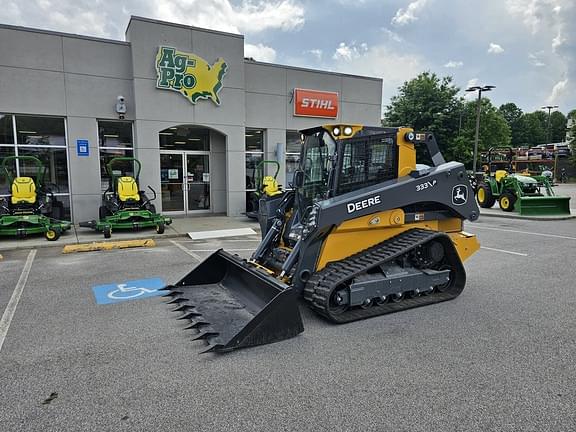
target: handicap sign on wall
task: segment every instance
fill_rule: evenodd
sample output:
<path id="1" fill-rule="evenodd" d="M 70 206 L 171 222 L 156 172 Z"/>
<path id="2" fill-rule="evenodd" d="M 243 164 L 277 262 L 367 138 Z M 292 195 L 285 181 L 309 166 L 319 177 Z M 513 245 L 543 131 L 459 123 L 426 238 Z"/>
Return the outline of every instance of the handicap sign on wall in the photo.
<path id="1" fill-rule="evenodd" d="M 89 156 L 89 141 L 85 139 L 79 139 L 76 141 L 77 147 L 77 156 Z"/>
<path id="2" fill-rule="evenodd" d="M 97 285 L 92 288 L 97 304 L 109 304 L 116 303 L 128 300 L 136 300 L 154 296 L 164 295 L 167 292 L 162 290 L 166 285 L 162 279 L 158 278 L 148 278 L 150 279 L 131 280 L 116 284 Z"/>

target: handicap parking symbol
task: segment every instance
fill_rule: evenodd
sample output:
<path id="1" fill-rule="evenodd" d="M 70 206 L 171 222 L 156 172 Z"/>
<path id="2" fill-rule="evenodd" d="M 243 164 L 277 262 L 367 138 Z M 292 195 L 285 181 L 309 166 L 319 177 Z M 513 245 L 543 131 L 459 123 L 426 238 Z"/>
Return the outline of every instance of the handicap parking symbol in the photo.
<path id="1" fill-rule="evenodd" d="M 116 284 L 97 285 L 92 288 L 97 304 L 110 304 L 124 301 L 141 299 L 149 297 L 162 295 L 166 293 L 163 289 L 166 285 L 162 279 L 158 278 L 148 278 L 150 279 L 131 280 Z"/>

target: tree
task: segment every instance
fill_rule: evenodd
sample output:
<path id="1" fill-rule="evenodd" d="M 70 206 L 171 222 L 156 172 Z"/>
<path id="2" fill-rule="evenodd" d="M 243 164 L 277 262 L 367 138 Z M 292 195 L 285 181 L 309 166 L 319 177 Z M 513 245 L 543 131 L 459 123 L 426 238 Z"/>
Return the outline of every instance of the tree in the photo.
<path id="1" fill-rule="evenodd" d="M 566 137 L 567 118 L 560 111 L 556 111 L 551 113 L 550 118 L 550 143 L 564 142 Z"/>
<path id="2" fill-rule="evenodd" d="M 576 166 L 576 108 L 568 113 L 567 117 L 570 121 L 571 125 L 568 131 L 567 136 L 568 142 L 570 146 L 572 155 L 571 158 L 571 162 Z"/>
<path id="3" fill-rule="evenodd" d="M 499 111 L 500 112 L 510 128 L 511 132 L 511 145 L 514 147 L 519 147 L 526 144 L 528 141 L 528 137 L 526 131 L 526 124 L 523 111 L 514 103 L 507 103 L 500 106 Z"/>
<path id="4" fill-rule="evenodd" d="M 398 95 L 392 97 L 390 104 L 386 108 L 383 124 L 389 126 L 410 126 L 417 130 L 424 130 L 433 132 L 443 153 L 450 153 L 450 148 L 454 145 L 458 132 L 462 103 L 461 99 L 457 97 L 459 89 L 452 84 L 452 77 L 438 77 L 435 73 L 425 72 L 413 79 L 404 83 L 399 89 Z"/>
<path id="5" fill-rule="evenodd" d="M 509 146 L 511 141 L 510 132 L 510 128 L 506 120 L 500 111 L 486 98 L 482 98 L 481 103 L 481 117 L 479 133 L 478 152 L 485 151 L 492 147 L 505 147 Z M 466 163 L 471 164 L 473 156 L 473 148 L 475 136 L 476 120 L 477 101 L 469 101 L 464 106 L 464 119 L 461 133 L 448 154 L 454 159 Z"/>
<path id="6" fill-rule="evenodd" d="M 541 111 L 534 111 L 536 112 L 524 114 L 524 118 L 526 133 L 527 138 L 526 145 L 530 147 L 546 143 L 546 134 L 547 118 L 547 114 Z"/>

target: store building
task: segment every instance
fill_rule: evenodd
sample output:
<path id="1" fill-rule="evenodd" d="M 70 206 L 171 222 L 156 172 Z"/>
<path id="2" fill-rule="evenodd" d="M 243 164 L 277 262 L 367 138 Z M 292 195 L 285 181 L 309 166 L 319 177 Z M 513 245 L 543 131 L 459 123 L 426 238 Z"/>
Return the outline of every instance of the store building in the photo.
<path id="1" fill-rule="evenodd" d="M 128 24 L 125 42 L 4 25 L 0 25 L 0 158 L 13 154 L 38 156 L 47 166 L 47 181 L 54 184 L 56 192 L 66 205 L 67 215 L 76 222 L 97 218 L 102 191 L 106 189 L 105 164 L 115 156 L 135 156 L 142 162 L 141 189 L 149 185 L 157 192 L 156 207 L 166 213 L 189 215 L 197 213 L 224 213 L 233 216 L 246 212 L 247 195 L 254 186 L 252 179 L 254 167 L 263 159 L 280 161 L 279 182 L 285 184 L 297 162 L 300 143 L 297 130 L 325 123 L 340 122 L 376 125 L 380 124 L 382 79 L 341 74 L 258 62 L 244 58 L 244 36 L 133 17 Z M 8 187 L 2 178 L 0 193 L 6 194 Z M 17 168 L 23 176 L 27 169 L 22 163 Z"/>

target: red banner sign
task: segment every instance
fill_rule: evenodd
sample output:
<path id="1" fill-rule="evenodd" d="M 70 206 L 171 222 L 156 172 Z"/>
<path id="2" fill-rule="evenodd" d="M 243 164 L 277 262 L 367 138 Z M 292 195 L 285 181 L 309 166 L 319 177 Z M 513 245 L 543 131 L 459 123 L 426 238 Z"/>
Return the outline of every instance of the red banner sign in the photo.
<path id="1" fill-rule="evenodd" d="M 336 118 L 338 113 L 338 93 L 295 88 L 294 91 L 294 115 L 297 116 L 313 117 L 332 118 Z"/>

